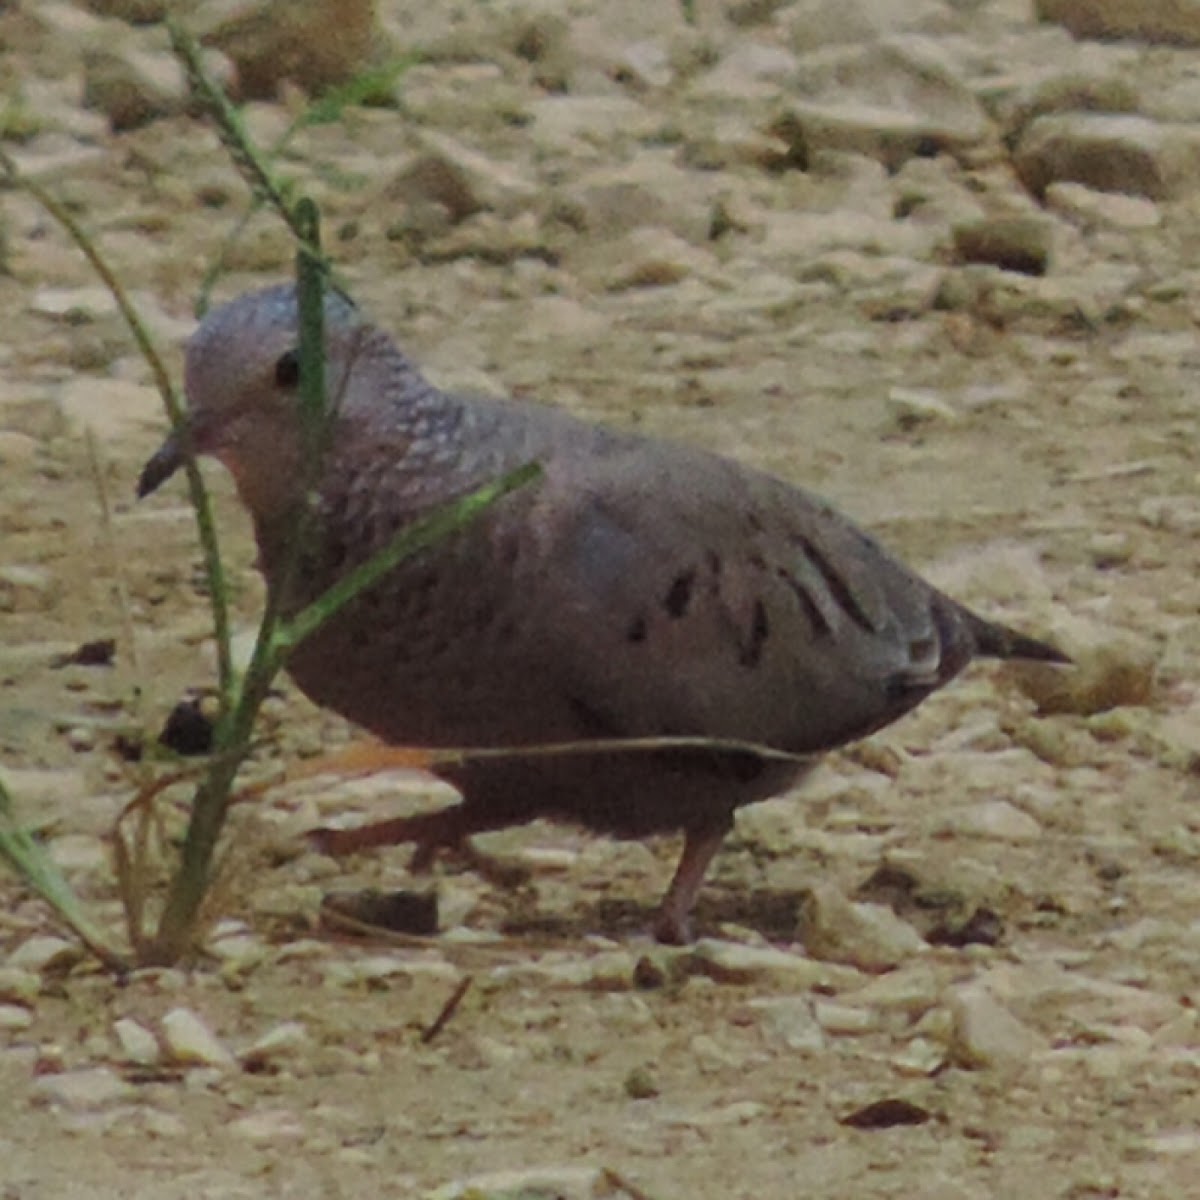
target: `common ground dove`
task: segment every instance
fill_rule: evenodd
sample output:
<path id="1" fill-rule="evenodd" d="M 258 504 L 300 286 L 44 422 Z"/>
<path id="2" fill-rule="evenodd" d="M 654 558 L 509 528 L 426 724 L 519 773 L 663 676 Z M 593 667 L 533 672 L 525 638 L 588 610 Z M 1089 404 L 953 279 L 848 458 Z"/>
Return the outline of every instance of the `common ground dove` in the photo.
<path id="1" fill-rule="evenodd" d="M 327 397 L 335 413 L 319 482 L 314 532 L 283 605 L 293 613 L 390 542 L 406 523 L 530 461 L 543 465 L 541 480 L 507 496 L 465 529 L 397 567 L 295 649 L 288 671 L 306 695 L 395 745 L 513 747 L 581 741 L 686 736 L 733 740 L 811 758 L 887 725 L 948 681 L 977 656 L 1067 661 L 1055 648 L 978 617 L 918 577 L 823 500 L 763 473 L 701 450 L 588 424 L 550 406 L 448 394 L 429 384 L 386 333 L 366 322 L 348 300 L 326 297 Z M 330 852 L 410 841 L 421 860 L 474 834 L 548 816 L 629 839 L 679 829 L 686 835 L 682 857 L 659 912 L 655 931 L 662 940 L 686 941 L 692 901 L 738 807 L 784 792 L 803 776 L 810 764 L 742 750 L 678 747 L 652 751 L 603 749 L 565 756 L 480 759 L 437 770 L 463 797 L 447 809 L 327 834 Z M 242 296 L 208 315 L 186 349 L 190 445 L 226 465 L 254 522 L 262 570 L 269 579 L 281 572 L 303 475 L 298 399 L 297 301 L 291 285 Z M 182 441 L 172 435 L 144 468 L 139 496 L 157 488 L 183 460 Z"/>

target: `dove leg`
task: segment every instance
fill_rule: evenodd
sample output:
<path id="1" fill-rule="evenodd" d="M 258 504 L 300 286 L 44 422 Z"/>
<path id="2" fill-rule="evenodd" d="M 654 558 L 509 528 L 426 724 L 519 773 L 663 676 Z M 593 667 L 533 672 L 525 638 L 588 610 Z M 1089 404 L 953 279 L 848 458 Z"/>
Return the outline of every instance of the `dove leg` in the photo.
<path id="1" fill-rule="evenodd" d="M 728 821 L 724 823 L 686 832 L 683 850 L 674 875 L 661 903 L 654 924 L 654 933 L 658 941 L 667 944 L 683 945 L 691 940 L 690 914 L 709 866 L 733 823 Z"/>
<path id="2" fill-rule="evenodd" d="M 310 834 L 310 840 L 319 851 L 336 857 L 375 847 L 412 843 L 416 844 L 413 861 L 414 870 L 428 869 L 438 849 L 459 847 L 472 834 L 505 827 L 513 823 L 511 816 L 505 813 L 489 812 L 482 807 L 459 803 L 441 810 L 381 821 L 347 829 L 319 829 Z"/>

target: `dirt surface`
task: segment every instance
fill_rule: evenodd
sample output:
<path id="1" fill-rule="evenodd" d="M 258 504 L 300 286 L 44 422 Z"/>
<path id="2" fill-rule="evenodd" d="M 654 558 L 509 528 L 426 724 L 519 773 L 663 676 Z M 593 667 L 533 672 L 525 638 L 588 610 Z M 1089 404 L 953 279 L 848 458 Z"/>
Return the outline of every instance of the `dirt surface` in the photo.
<path id="1" fill-rule="evenodd" d="M 643 933 L 678 847 L 613 843 L 542 825 L 485 839 L 527 873 L 507 891 L 450 862 L 436 871 L 446 933 L 417 946 L 332 937 L 315 919 L 326 891 L 412 885 L 403 848 L 340 864 L 303 850 L 304 829 L 433 801 L 420 778 L 294 784 L 236 812 L 212 955 L 188 970 L 144 970 L 119 983 L 86 960 L 68 969 L 33 939 L 57 931 L 44 906 L 11 876 L 0 876 L 0 1193 L 8 1200 L 87 1196 L 410 1196 L 473 1178 L 479 1194 L 752 1197 L 1183 1197 L 1200 1189 L 1200 1041 L 1193 1001 L 1200 950 L 1200 697 L 1200 461 L 1194 389 L 1200 213 L 1193 180 L 1135 199 L 1077 189 L 1040 208 L 1014 175 L 1001 113 L 1044 86 L 1109 87 L 1152 122 L 1195 120 L 1197 50 L 1073 41 L 1014 3 L 914 5 L 909 36 L 988 107 L 988 131 L 965 149 L 881 164 L 865 154 L 788 152 L 776 118 L 800 87 L 796 64 L 762 68 L 753 54 L 866 53 L 875 9 L 862 4 L 864 29 L 824 50 L 788 5 L 700 5 L 692 27 L 674 5 L 421 6 L 381 2 L 383 25 L 426 55 L 398 84 L 402 107 L 358 109 L 298 135 L 280 168 L 321 202 L 327 241 L 352 292 L 441 383 L 527 395 L 715 448 L 820 490 L 968 603 L 1064 643 L 1112 686 L 1102 712 L 1041 715 L 1014 679 L 983 666 L 860 750 L 831 758 L 802 793 L 744 811 L 698 907 L 699 949 L 663 951 Z M 158 729 L 185 689 L 210 685 L 214 669 L 194 534 L 181 489 L 135 506 L 132 483 L 165 424 L 147 370 L 87 265 L 28 194 L 0 195 L 0 247 L 0 772 L 101 922 L 121 928 L 106 835 L 143 776 L 116 751 L 123 733 Z M 93 233 L 177 362 L 202 276 L 247 205 L 245 188 L 204 122 L 176 115 L 118 135 L 79 101 L 83 55 L 66 5 L 0 5 L 0 37 L 22 116 L 7 109 L 5 144 Z M 977 917 L 968 946 L 909 944 L 880 972 L 851 932 L 802 938 L 831 896 L 894 901 L 903 920 L 927 936 L 948 913 Z M 1052 250 L 1048 272 L 1032 276 L 956 259 L 953 226 L 980 213 L 1043 219 Z M 268 705 L 258 775 L 342 742 L 349 731 L 284 686 Z M 292 251 L 277 221 L 263 214 L 235 242 L 220 297 L 287 276 Z M 219 469 L 211 470 L 241 624 L 250 629 L 261 598 L 247 526 Z M 432 134 L 482 155 L 465 215 L 437 200 L 413 161 L 450 152 Z M 234 1055 L 283 1030 L 242 1062 L 157 1048 L 174 1009 L 189 1010 Z M 296 105 L 252 103 L 247 124 L 263 143 L 282 133 Z M 858 1129 L 844 1119 L 881 1099 L 920 1122 Z M 904 873 L 911 896 L 858 891 L 884 862 Z M 112 666 L 62 663 L 83 642 L 116 639 Z M 421 1039 L 465 975 L 471 987 L 437 1036 Z M 162 807 L 169 833 L 184 820 L 182 790 Z"/>

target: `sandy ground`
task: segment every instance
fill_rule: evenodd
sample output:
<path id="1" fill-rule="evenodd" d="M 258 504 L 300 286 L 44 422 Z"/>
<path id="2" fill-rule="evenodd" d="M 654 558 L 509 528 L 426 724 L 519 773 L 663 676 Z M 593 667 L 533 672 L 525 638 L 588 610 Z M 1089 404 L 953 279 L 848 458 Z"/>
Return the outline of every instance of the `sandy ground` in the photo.
<path id="1" fill-rule="evenodd" d="M 642 932 L 676 854 L 675 844 L 620 845 L 541 825 L 490 839 L 532 873 L 507 893 L 450 864 L 436 875 L 449 934 L 418 948 L 337 939 L 318 931 L 314 914 L 324 891 L 409 883 L 403 849 L 339 864 L 302 850 L 302 830 L 336 813 L 378 813 L 428 790 L 412 779 L 296 787 L 236 813 L 215 953 L 189 970 L 143 971 L 120 983 L 88 963 L 36 973 L 34 994 L 22 991 L 21 952 L 54 922 L 13 876 L 0 876 L 0 964 L 18 972 L 0 994 L 0 1193 L 9 1200 L 78 1196 L 408 1196 L 495 1171 L 546 1168 L 548 1182 L 478 1183 L 481 1194 L 751 1197 L 1185 1197 L 1200 1178 L 1200 1042 L 1194 1006 L 1200 927 L 1197 653 L 1200 649 L 1200 466 L 1194 396 L 1198 208 L 1189 190 L 1145 207 L 1153 222 L 1054 220 L 1055 257 L 1045 279 L 989 270 L 985 300 L 948 311 L 932 301 L 950 262 L 948 225 L 910 239 L 904 199 L 915 180 L 856 157 L 807 171 L 689 162 L 688 133 L 712 114 L 681 79 L 645 88 L 585 62 L 571 87 L 637 106 L 594 129 L 548 135 L 535 63 L 489 48 L 485 29 L 467 54 L 416 69 L 409 110 L 356 110 L 298 137 L 284 167 L 322 202 L 328 241 L 354 293 L 440 381 L 536 396 L 603 419 L 714 447 L 822 491 L 967 602 L 1081 649 L 1157 666 L 1146 704 L 1043 717 L 1007 676 L 983 666 L 858 752 L 832 758 L 805 792 L 743 813 L 698 910 L 702 951 L 660 951 Z M 0 287 L 0 770 L 88 903 L 119 928 L 105 836 L 140 776 L 114 749 L 123 730 L 158 729 L 184 689 L 210 684 L 213 665 L 193 532 L 180 490 L 135 507 L 132 482 L 164 426 L 146 371 L 85 263 L 27 195 L 2 196 L 6 268 Z M 15 147 L 98 238 L 177 359 L 199 280 L 246 204 L 245 189 L 204 124 L 176 116 L 118 136 L 78 104 L 78 48 L 20 6 L 0 11 L 0 35 L 45 127 Z M 882 974 L 806 952 L 795 919 L 808 886 L 851 896 L 884 861 L 904 866 L 925 890 L 996 914 L 996 944 L 919 947 Z M 528 195 L 454 228 L 424 230 L 389 186 L 428 129 L 457 137 L 528 183 Z M 612 278 L 628 229 L 596 229 L 594 187 L 605 171 L 667 190 L 650 226 L 671 269 L 629 287 Z M 182 1007 L 237 1053 L 286 1022 L 280 1049 L 231 1067 L 132 1061 L 113 1024 L 128 1017 L 155 1033 Z M 284 684 L 266 713 L 261 764 L 294 761 L 348 735 Z M 1124 46 L 1109 59 L 1062 36 L 1063 69 L 1109 70 L 1148 92 L 1192 78 L 1196 52 Z M 999 152 L 974 164 L 927 159 L 931 193 L 1030 203 Z M 220 296 L 287 275 L 288 237 L 264 215 L 238 241 Z M 261 597 L 246 524 L 217 469 L 211 470 L 241 623 L 249 628 Z M 1041 34 L 1017 4 L 946 8 L 973 54 Z M 873 218 L 898 233 L 883 249 L 816 232 L 792 244 L 797 212 Z M 613 41 L 695 39 L 678 19 L 630 5 Z M 858 1130 L 843 1118 L 885 1098 L 916 1105 L 924 1123 Z M 714 61 L 745 37 L 780 45 L 772 24 L 737 29 L 700 7 Z M 97 638 L 117 639 L 113 666 L 60 665 L 61 654 Z M 280 105 L 252 105 L 250 130 L 267 141 L 287 123 Z M 420 1039 L 464 974 L 473 984 L 444 1031 Z M 991 1055 L 965 1025 L 981 992 L 997 1043 Z M 732 970 L 712 939 L 780 953 Z M 97 1097 L 42 1086 L 99 1069 Z M 713 242 L 691 231 L 719 206 L 734 226 Z M 577 6 L 566 19 L 604 23 L 617 6 Z M 394 30 L 406 9 L 380 4 Z"/>

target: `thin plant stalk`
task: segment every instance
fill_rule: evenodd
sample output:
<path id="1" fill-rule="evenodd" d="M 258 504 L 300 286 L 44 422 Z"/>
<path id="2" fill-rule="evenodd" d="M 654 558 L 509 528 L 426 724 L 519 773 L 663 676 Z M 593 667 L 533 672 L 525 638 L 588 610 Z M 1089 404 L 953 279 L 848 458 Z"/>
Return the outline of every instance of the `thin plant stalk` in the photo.
<path id="1" fill-rule="evenodd" d="M 215 733 L 215 760 L 194 795 L 178 868 L 171 880 L 158 929 L 149 951 L 154 962 L 172 963 L 189 949 L 212 877 L 213 859 L 228 810 L 234 779 L 249 749 L 255 719 L 282 661 L 274 643 L 283 601 L 291 584 L 311 528 L 311 490 L 319 479 L 326 421 L 323 268 L 316 206 L 307 200 L 300 205 L 294 228 L 301 237 L 296 263 L 299 314 L 300 408 L 304 454 L 304 482 L 300 504 L 292 516 L 293 535 L 289 540 L 290 550 L 280 583 L 270 586 L 253 653 L 232 708 L 222 712 Z"/>

